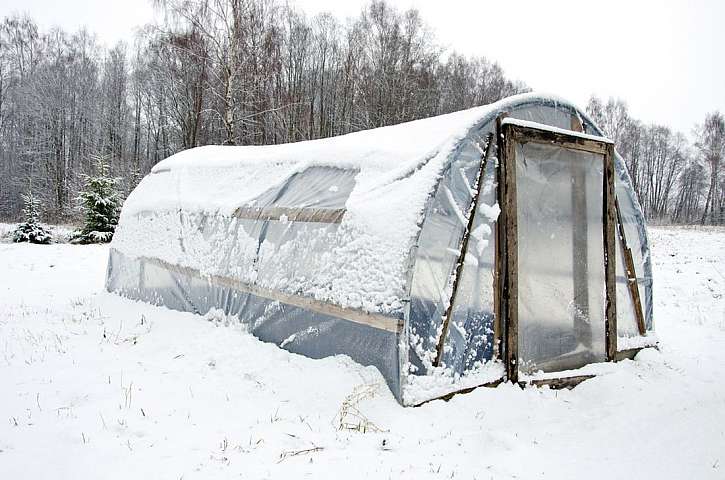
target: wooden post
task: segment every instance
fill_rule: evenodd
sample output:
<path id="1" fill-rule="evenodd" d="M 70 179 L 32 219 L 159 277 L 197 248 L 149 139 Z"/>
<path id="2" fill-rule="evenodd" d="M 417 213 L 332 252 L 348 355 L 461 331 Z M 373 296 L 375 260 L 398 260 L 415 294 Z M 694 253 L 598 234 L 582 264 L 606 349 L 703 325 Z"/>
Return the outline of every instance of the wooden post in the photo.
<path id="1" fill-rule="evenodd" d="M 506 337 L 505 344 L 506 371 L 508 380 L 514 383 L 518 383 L 518 249 L 516 183 L 516 168 L 514 128 L 510 125 L 501 125 L 499 120 L 497 126 L 499 138 L 499 160 L 501 164 L 502 182 L 499 186 L 502 190 L 503 203 L 500 207 L 505 214 L 505 220 L 503 224 L 504 252 L 504 273 L 502 295 L 502 308 L 506 324 L 505 333 Z"/>
<path id="2" fill-rule="evenodd" d="M 614 144 L 607 144 L 606 152 L 604 158 L 604 172 L 603 221 L 605 284 L 606 300 L 605 307 L 606 351 L 608 360 L 612 361 L 616 360 L 617 344 L 616 292 L 616 279 L 615 210 L 615 202 L 614 179 L 615 175 L 613 162 L 614 156 Z"/>
<path id="3" fill-rule="evenodd" d="M 494 277 L 494 345 L 493 358 L 504 361 L 505 343 L 503 336 L 505 309 L 502 298 L 504 286 L 506 249 L 505 237 L 506 227 L 506 212 L 501 208 L 495 227 L 495 239 L 496 243 L 495 254 Z M 503 145 L 501 133 L 501 121 L 509 114 L 505 111 L 496 120 L 495 134 L 496 140 L 497 163 L 496 167 L 497 201 L 500 208 L 504 203 L 503 160 Z"/>
<path id="4" fill-rule="evenodd" d="M 646 328 L 637 281 L 636 272 L 631 249 L 629 248 L 623 224 L 618 200 L 615 197 L 615 205 L 618 228 L 620 242 L 627 285 L 632 301 L 638 329 L 640 335 L 646 335 Z"/>

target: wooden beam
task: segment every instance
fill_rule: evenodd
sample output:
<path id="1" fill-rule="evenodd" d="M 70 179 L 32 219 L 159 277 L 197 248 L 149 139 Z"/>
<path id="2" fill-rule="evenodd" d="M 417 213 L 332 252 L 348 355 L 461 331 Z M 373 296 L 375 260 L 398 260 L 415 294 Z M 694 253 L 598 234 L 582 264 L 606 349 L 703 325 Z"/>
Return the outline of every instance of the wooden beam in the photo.
<path id="1" fill-rule="evenodd" d="M 477 175 L 474 186 L 474 192 L 468 210 L 468 219 L 459 248 L 459 256 L 456 264 L 451 293 L 446 310 L 444 314 L 441 332 L 437 344 L 436 355 L 433 364 L 436 367 L 440 366 L 444 351 L 444 347 L 451 320 L 454 305 L 458 288 L 463 272 L 468 245 L 476 214 L 481 191 L 483 187 L 483 178 L 488 158 L 493 141 L 493 135 L 489 134 L 486 140 L 486 144 L 481 159 Z"/>
<path id="2" fill-rule="evenodd" d="M 633 348 L 620 351 L 617 352 L 615 360 L 620 361 L 626 359 L 633 360 L 636 355 L 641 351 L 646 348 L 653 348 L 659 350 L 658 346 L 655 342 L 655 344 L 642 347 Z"/>
<path id="3" fill-rule="evenodd" d="M 403 321 L 398 319 L 381 314 L 346 308 L 304 296 L 290 294 L 245 283 L 228 277 L 213 275 L 204 275 L 198 270 L 192 268 L 174 265 L 159 259 L 147 257 L 140 257 L 139 260 L 143 265 L 147 263 L 171 272 L 178 273 L 189 277 L 201 279 L 212 285 L 230 288 L 237 291 L 318 313 L 338 318 L 377 329 L 399 334 L 403 327 Z"/>
<path id="4" fill-rule="evenodd" d="M 595 377 L 595 375 L 580 375 L 576 376 L 546 379 L 532 380 L 528 382 L 528 385 L 539 387 L 546 386 L 554 390 L 567 389 L 572 389 L 581 383 L 587 380 Z M 519 382 L 522 387 L 527 386 L 526 382 Z"/>
<path id="5" fill-rule="evenodd" d="M 607 359 L 611 361 L 616 359 L 617 345 L 616 291 L 616 270 L 615 217 L 614 160 L 614 144 L 607 144 L 606 153 L 604 157 L 604 166 L 603 222 L 604 258 L 605 280 L 605 335 Z"/>
<path id="6" fill-rule="evenodd" d="M 495 240 L 494 289 L 494 343 L 493 358 L 504 361 L 505 341 L 503 337 L 505 309 L 503 298 L 505 272 L 506 244 L 506 212 L 500 209 L 499 217 L 495 223 Z M 497 163 L 495 167 L 496 175 L 496 193 L 499 206 L 504 204 L 503 162 L 501 158 L 503 149 L 501 134 L 501 123 L 509 114 L 504 111 L 496 120 L 495 132 L 496 138 Z"/>
<path id="7" fill-rule="evenodd" d="M 528 386 L 540 387 L 547 386 L 554 390 L 565 389 L 572 389 L 585 381 L 596 377 L 596 375 L 587 374 L 575 376 L 536 380 L 517 382 L 522 389 Z M 415 408 L 437 400 L 449 401 L 456 396 L 470 393 L 480 388 L 496 388 L 505 381 L 501 378 L 493 381 L 470 387 L 463 388 L 413 405 Z"/>
<path id="8" fill-rule="evenodd" d="M 618 199 L 615 199 L 615 206 L 619 236 L 627 285 L 633 304 L 633 308 L 639 333 L 641 335 L 646 335 L 646 326 L 644 318 L 638 286 L 636 272 L 631 249 L 629 248 L 624 228 Z"/>
<path id="9" fill-rule="evenodd" d="M 512 127 L 514 140 L 521 142 L 530 142 L 548 144 L 556 144 L 564 148 L 585 151 L 605 156 L 609 140 L 603 138 L 599 141 L 574 135 L 570 135 L 560 132 L 530 127 L 525 127 L 514 124 L 505 124 Z"/>
<path id="10" fill-rule="evenodd" d="M 236 209 L 234 216 L 241 219 L 262 220 L 266 221 L 270 220 L 275 221 L 286 219 L 287 221 L 300 222 L 329 223 L 340 223 L 347 210 L 343 208 L 332 209 L 330 208 L 320 208 L 272 207 L 263 207 L 243 206 Z"/>
<path id="11" fill-rule="evenodd" d="M 503 199 L 502 211 L 505 212 L 504 236 L 505 240 L 504 277 L 502 296 L 503 311 L 506 324 L 506 339 L 505 343 L 506 371 L 508 380 L 514 383 L 518 382 L 518 242 L 516 174 L 515 139 L 514 133 L 517 129 L 514 125 L 497 123 L 502 128 L 498 130 L 499 140 L 499 160 L 501 164 L 502 177 Z"/>
<path id="12" fill-rule="evenodd" d="M 414 407 L 418 407 L 436 400 L 440 400 L 447 401 L 451 400 L 455 396 L 469 393 L 479 388 L 494 388 L 503 383 L 504 379 L 500 378 L 493 381 L 481 384 L 476 386 L 468 387 L 461 389 L 415 404 Z"/>

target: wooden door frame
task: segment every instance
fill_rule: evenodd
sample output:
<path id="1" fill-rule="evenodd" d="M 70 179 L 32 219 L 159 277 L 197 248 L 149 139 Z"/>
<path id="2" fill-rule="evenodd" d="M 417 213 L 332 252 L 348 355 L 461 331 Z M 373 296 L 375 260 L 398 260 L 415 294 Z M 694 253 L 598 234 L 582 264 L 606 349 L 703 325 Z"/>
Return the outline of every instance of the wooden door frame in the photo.
<path id="1" fill-rule="evenodd" d="M 518 383 L 519 357 L 518 342 L 518 237 L 515 148 L 516 143 L 556 144 L 563 148 L 588 152 L 601 155 L 603 159 L 603 250 L 605 281 L 605 336 L 607 361 L 616 360 L 617 352 L 615 225 L 616 221 L 614 182 L 614 147 L 611 141 L 559 130 L 553 130 L 549 127 L 527 122 L 507 122 L 502 115 L 496 121 L 499 164 L 499 177 L 498 193 L 501 212 L 497 237 L 497 260 L 498 308 L 501 324 L 498 330 L 500 337 L 496 340 L 502 347 L 498 352 L 505 364 L 507 380 Z"/>

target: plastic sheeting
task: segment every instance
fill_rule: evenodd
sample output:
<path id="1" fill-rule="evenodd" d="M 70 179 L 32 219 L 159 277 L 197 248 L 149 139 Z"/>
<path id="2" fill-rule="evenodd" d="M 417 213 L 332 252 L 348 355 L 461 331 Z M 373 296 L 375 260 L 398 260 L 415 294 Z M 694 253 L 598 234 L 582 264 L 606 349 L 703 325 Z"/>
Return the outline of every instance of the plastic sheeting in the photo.
<path id="1" fill-rule="evenodd" d="M 495 118 L 505 110 L 510 117 L 566 129 L 571 127 L 573 115 L 582 123 L 587 134 L 602 135 L 586 116 L 569 105 L 554 101 L 538 100 L 495 111 L 462 144 L 458 154 L 452 157 L 449 169 L 444 173 L 426 210 L 414 255 L 408 314 L 408 364 L 402 366 L 404 388 L 415 388 L 419 382 L 415 377 L 430 376 L 449 378 L 450 392 L 483 382 L 470 381 L 486 364 L 495 363 L 494 336 L 495 309 L 494 274 L 496 216 L 499 210 L 496 200 L 496 157 L 488 161 L 482 185 L 483 191 L 472 231 L 472 243 L 466 254 L 440 367 L 433 366 L 444 315 L 452 294 L 452 282 L 466 221 L 461 215 L 470 203 L 475 175 L 473 161 L 473 145 L 495 130 Z M 604 324 L 604 277 L 602 261 L 601 214 L 601 162 L 593 162 L 600 168 L 586 177 L 591 224 L 587 225 L 589 249 L 587 258 L 577 260 L 571 244 L 553 243 L 556 258 L 570 259 L 569 271 L 557 272 L 567 280 L 558 283 L 560 288 L 570 290 L 569 299 L 559 303 L 542 300 L 555 310 L 548 312 L 568 321 L 565 335 L 554 325 L 530 321 L 528 343 L 520 346 L 520 354 L 529 359 L 529 367 L 558 370 L 605 359 Z M 644 219 L 635 198 L 623 160 L 615 154 L 615 186 L 630 246 L 636 252 L 634 262 L 644 306 L 651 305 L 651 277 Z M 625 336 L 637 335 L 634 310 L 621 266 L 621 250 L 618 243 L 617 298 L 619 335 Z M 549 254 L 540 245 L 528 259 L 532 265 L 520 266 L 519 272 L 533 268 L 527 281 L 530 291 L 520 310 L 531 311 L 542 306 L 540 296 L 552 293 L 541 291 L 553 272 L 537 275 L 535 271 L 538 260 Z M 588 313 L 574 312 L 572 261 L 584 262 L 589 273 Z M 539 199 L 562 192 L 571 212 L 571 176 L 559 178 L 561 184 L 538 185 Z M 575 317 L 587 327 L 589 338 L 578 338 L 574 325 Z M 572 236 L 572 224 L 560 224 L 561 235 Z M 652 309 L 648 307 L 644 311 L 648 330 L 652 329 Z M 552 218 L 565 218 L 567 204 L 549 206 L 563 209 Z M 540 361 L 545 357 L 559 357 L 549 359 L 548 366 Z M 456 181 L 461 178 L 468 179 L 465 184 Z M 588 155 L 577 152 L 572 156 Z"/>
<path id="2" fill-rule="evenodd" d="M 515 145 L 518 235 L 518 332 L 519 370 L 524 373 L 568 370 L 606 359 L 604 310 L 605 306 L 603 227 L 602 209 L 603 155 L 534 143 Z"/>
<path id="3" fill-rule="evenodd" d="M 397 332 L 361 324 L 308 308 L 302 308 L 249 292 L 244 284 L 226 279 L 205 277 L 191 269 L 172 266 L 152 259 L 131 258 L 111 248 L 107 272 L 106 286 L 108 290 L 124 296 L 177 310 L 203 314 L 213 309 L 222 310 L 228 317 L 235 317 L 254 335 L 264 341 L 274 343 L 292 352 L 315 358 L 343 354 L 364 365 L 372 365 L 378 368 L 386 380 L 392 392 L 400 399 L 398 341 Z"/>
<path id="4" fill-rule="evenodd" d="M 494 301 L 495 250 L 496 246 L 494 237 L 499 210 L 497 203 L 495 177 L 496 162 L 493 153 L 489 153 L 485 166 L 483 180 L 467 249 L 451 313 L 451 325 L 444 347 L 442 365 L 459 375 L 463 375 L 481 368 L 484 363 L 493 359 L 495 338 L 494 333 L 495 308 Z"/>
<path id="5" fill-rule="evenodd" d="M 481 136 L 472 137 L 462 143 L 462 147 L 443 175 L 436 192 L 425 213 L 424 225 L 418 240 L 413 270 L 409 316 L 409 335 L 411 351 L 410 359 L 414 372 L 426 372 L 431 370 L 435 355 L 443 318 L 451 293 L 451 276 L 460 253 L 460 244 L 467 221 L 467 216 L 473 194 L 473 187 L 481 159 Z M 452 335 L 457 335 L 457 329 Z"/>
<path id="6" fill-rule="evenodd" d="M 354 187 L 357 170 L 332 167 L 315 166 L 295 173 L 283 183 L 265 192 L 254 200 L 250 201 L 248 205 L 259 207 L 268 207 L 273 206 L 291 208 L 307 208 L 322 209 L 343 208 Z"/>
<path id="7" fill-rule="evenodd" d="M 122 222 L 109 258 L 107 290 L 171 308 L 203 314 L 214 308 L 238 318 L 255 335 L 289 350 L 316 358 L 344 353 L 362 364 L 378 367 L 397 399 L 410 405 L 466 386 L 488 365 L 497 363 L 494 354 L 495 293 L 494 286 L 497 215 L 497 160 L 494 150 L 486 161 L 481 193 L 454 303 L 440 367 L 433 367 L 444 315 L 451 299 L 453 279 L 487 136 L 495 131 L 495 118 L 505 110 L 512 117 L 568 129 L 573 114 L 582 119 L 587 133 L 601 134 L 585 116 L 560 100 L 528 96 L 492 105 L 449 154 L 429 192 L 423 212 L 410 212 L 409 218 L 419 218 L 416 237 L 400 242 L 390 235 L 386 249 L 404 248 L 409 254 L 408 271 L 398 271 L 400 266 L 378 261 L 376 269 L 393 269 L 385 275 L 359 270 L 355 255 L 367 246 L 360 243 L 359 232 L 345 222 L 348 201 L 361 179 L 357 169 L 317 165 L 295 171 L 276 185 L 239 204 L 234 216 L 211 208 L 204 212 L 167 209 L 138 211 L 133 214 L 134 227 L 126 230 Z M 615 157 L 616 191 L 642 294 L 648 330 L 652 328 L 651 274 L 644 222 L 621 157 Z M 571 295 L 556 306 L 537 285 L 543 279 L 562 278 L 561 287 L 571 284 L 571 265 L 547 265 L 544 273 L 538 264 L 547 253 L 545 245 L 533 243 L 523 266 L 531 276 L 525 309 L 547 308 L 572 322 Z M 550 207 L 562 209 L 554 219 L 567 215 L 565 176 L 557 185 L 562 191 L 534 180 L 543 173 L 525 170 L 520 179 L 531 182 L 529 200 L 550 195 Z M 144 228 L 166 230 L 173 254 L 145 257 L 134 252 L 134 245 L 142 245 Z M 617 298 L 620 335 L 632 335 L 633 312 L 619 257 Z M 413 169 L 391 176 L 384 186 L 365 194 L 374 202 L 376 193 L 415 185 L 415 176 L 429 175 L 427 159 Z M 600 304 L 594 279 L 590 286 L 588 319 L 591 324 L 600 323 Z M 519 347 L 535 362 L 538 358 L 533 345 L 548 345 L 544 333 L 531 336 L 532 344 Z M 595 331 L 587 348 L 593 359 L 602 359 L 601 332 Z M 441 381 L 443 387 L 419 390 L 417 379 Z M 380 280 L 402 275 L 406 284 L 393 288 Z M 559 327 L 531 317 L 532 327 L 554 330 Z M 562 221 L 554 235 L 571 236 L 571 225 Z M 571 245 L 561 243 L 557 251 L 572 261 Z M 589 237 L 590 253 L 601 249 L 601 238 Z M 575 339 L 557 353 L 576 351 L 582 343 Z M 585 260 L 590 275 L 597 274 L 594 256 Z M 367 295 L 356 300 L 354 281 Z M 384 303 L 365 304 L 365 298 L 385 298 Z M 373 228 L 395 230 L 398 225 L 384 224 Z M 164 173 L 161 169 L 153 181 L 161 185 Z M 187 258 L 193 258 L 194 269 L 184 263 Z M 596 209 L 596 197 L 587 204 Z M 535 214 L 529 223 L 535 231 Z M 385 292 L 401 292 L 387 298 Z M 593 223 L 587 230 L 598 231 Z"/>

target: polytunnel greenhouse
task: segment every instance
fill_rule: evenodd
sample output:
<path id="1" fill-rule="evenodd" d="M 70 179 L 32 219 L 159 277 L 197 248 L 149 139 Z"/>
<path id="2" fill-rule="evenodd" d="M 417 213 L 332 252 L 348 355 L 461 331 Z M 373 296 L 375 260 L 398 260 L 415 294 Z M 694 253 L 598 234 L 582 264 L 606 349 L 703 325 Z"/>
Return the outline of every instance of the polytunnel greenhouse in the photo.
<path id="1" fill-rule="evenodd" d="M 588 364 L 631 357 L 640 349 L 654 344 L 651 265 L 644 220 L 622 157 L 585 114 L 571 104 L 555 97 L 525 94 L 461 112 L 326 139 L 271 146 L 206 146 L 183 151 L 157 164 L 126 200 L 111 247 L 106 284 L 110 292 L 178 310 L 204 314 L 212 310 L 237 318 L 259 339 L 312 358 L 344 354 L 362 364 L 377 367 L 398 401 L 408 406 L 475 387 L 506 381 L 530 383 L 581 378 L 580 370 Z"/>

